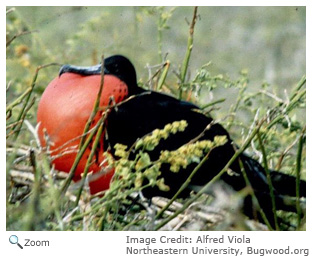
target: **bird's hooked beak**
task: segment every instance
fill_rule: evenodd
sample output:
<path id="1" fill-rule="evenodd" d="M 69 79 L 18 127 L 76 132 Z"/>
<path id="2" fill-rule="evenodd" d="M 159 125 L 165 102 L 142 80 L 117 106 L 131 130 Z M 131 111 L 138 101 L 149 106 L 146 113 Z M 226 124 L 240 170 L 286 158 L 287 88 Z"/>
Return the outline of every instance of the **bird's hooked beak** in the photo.
<path id="1" fill-rule="evenodd" d="M 101 73 L 101 64 L 93 66 L 85 67 L 70 65 L 67 64 L 62 66 L 59 72 L 59 78 L 62 74 L 67 73 L 73 73 L 85 76 L 92 75 L 100 75 Z M 104 72 L 104 74 L 109 74 L 109 72 L 105 67 Z"/>

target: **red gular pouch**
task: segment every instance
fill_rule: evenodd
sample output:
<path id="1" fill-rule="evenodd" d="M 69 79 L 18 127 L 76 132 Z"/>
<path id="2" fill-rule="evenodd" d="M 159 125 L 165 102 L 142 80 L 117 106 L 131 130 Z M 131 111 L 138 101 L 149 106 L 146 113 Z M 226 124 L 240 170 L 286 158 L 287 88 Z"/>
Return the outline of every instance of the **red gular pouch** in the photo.
<path id="1" fill-rule="evenodd" d="M 37 116 L 37 122 L 40 123 L 39 130 L 39 137 L 42 147 L 47 146 L 44 136 L 44 128 L 48 135 L 50 144 L 49 149 L 53 158 L 52 163 L 58 171 L 69 172 L 74 162 L 82 135 L 86 124 L 93 110 L 94 104 L 99 91 L 101 79 L 101 75 L 96 75 L 84 76 L 72 73 L 64 73 L 59 77 L 55 78 L 46 88 L 39 102 Z M 128 88 L 126 84 L 115 76 L 109 75 L 105 75 L 103 89 L 101 95 L 99 107 L 104 109 L 97 113 L 92 122 L 90 129 L 95 126 L 101 117 L 102 112 L 106 109 L 113 98 L 117 104 L 126 98 L 128 94 Z M 88 172 L 98 173 L 102 167 L 106 167 L 106 162 L 103 166 L 99 165 L 105 160 L 104 152 L 108 145 L 104 144 L 105 138 L 104 132 L 92 162 Z M 114 169 L 97 178 L 91 178 L 90 187 L 91 194 L 108 189 Z M 73 180 L 79 182 L 92 147 L 92 144 L 87 148 L 76 169 Z"/>

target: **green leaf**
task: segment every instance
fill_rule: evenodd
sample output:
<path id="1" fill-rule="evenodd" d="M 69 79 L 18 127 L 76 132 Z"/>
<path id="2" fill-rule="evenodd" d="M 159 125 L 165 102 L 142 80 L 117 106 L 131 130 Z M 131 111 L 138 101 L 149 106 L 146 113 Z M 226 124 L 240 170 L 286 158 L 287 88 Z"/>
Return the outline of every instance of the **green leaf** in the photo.
<path id="1" fill-rule="evenodd" d="M 136 171 L 138 171 L 150 165 L 151 163 L 150 157 L 148 153 L 142 153 L 141 156 L 137 162 L 135 168 Z"/>

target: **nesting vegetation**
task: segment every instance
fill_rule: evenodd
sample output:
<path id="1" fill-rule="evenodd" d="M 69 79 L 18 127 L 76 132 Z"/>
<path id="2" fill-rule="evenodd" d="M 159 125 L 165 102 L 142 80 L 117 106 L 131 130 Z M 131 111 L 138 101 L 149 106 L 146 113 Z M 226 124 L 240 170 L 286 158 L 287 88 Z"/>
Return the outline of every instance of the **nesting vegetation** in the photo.
<path id="1" fill-rule="evenodd" d="M 102 116 L 97 125 L 91 129 L 91 122 L 96 113 L 100 112 L 99 102 L 95 101 L 94 110 L 88 121 L 79 146 L 76 160 L 69 174 L 55 170 L 51 162 L 50 147 L 41 147 L 38 136 L 36 122 L 36 112 L 38 100 L 43 90 L 43 84 L 56 76 L 56 66 L 60 66 L 60 58 L 53 57 L 37 36 L 35 31 L 29 30 L 13 9 L 7 9 L 7 54 L 10 60 L 8 64 L 9 70 L 19 69 L 20 78 L 13 78 L 11 72 L 7 78 L 6 132 L 7 180 L 7 230 L 267 230 L 272 228 L 253 220 L 248 220 L 241 212 L 242 199 L 248 194 L 254 196 L 254 192 L 248 188 L 237 193 L 218 185 L 221 174 L 230 174 L 229 167 L 244 149 L 252 156 L 260 161 L 265 169 L 272 169 L 296 176 L 297 180 L 305 179 L 306 145 L 306 129 L 304 116 L 306 104 L 306 77 L 301 75 L 300 80 L 290 87 L 283 97 L 269 84 L 262 81 L 256 90 L 249 89 L 250 80 L 248 70 L 239 68 L 238 78 L 233 79 L 223 73 L 213 74 L 211 70 L 211 62 L 203 65 L 196 72 L 194 77 L 189 76 L 189 68 L 193 55 L 195 28 L 198 22 L 198 10 L 194 7 L 186 27 L 187 43 L 184 58 L 181 64 L 177 64 L 178 70 L 171 71 L 172 60 L 166 60 L 162 54 L 163 45 L 168 43 L 163 37 L 164 30 L 169 30 L 168 21 L 177 10 L 164 8 L 136 10 L 156 18 L 158 48 L 155 52 L 162 63 L 155 67 L 149 67 L 149 80 L 145 83 L 140 79 L 140 84 L 144 87 L 171 94 L 181 99 L 196 103 L 202 109 L 201 113 L 214 113 L 217 121 L 230 131 L 233 138 L 238 145 L 236 153 L 217 176 L 187 199 L 179 199 L 179 195 L 199 169 L 212 149 L 222 145 L 226 142 L 226 136 L 218 136 L 212 141 L 195 139 L 173 151 L 162 151 L 157 160 L 152 160 L 149 155 L 149 151 L 153 151 L 160 141 L 185 130 L 187 122 L 183 120 L 171 123 L 140 138 L 129 149 L 123 144 L 116 144 L 114 156 L 107 152 L 103 174 L 114 168 L 115 173 L 109 190 L 90 196 L 86 180 L 91 177 L 89 167 L 104 128 L 107 114 L 111 107 L 102 112 Z M 148 202 L 140 193 L 147 187 L 157 187 L 165 192 L 170 188 L 161 176 L 161 164 L 169 164 L 171 172 L 178 172 L 192 163 L 198 164 L 173 199 L 155 198 Z M 305 200 L 298 196 L 294 202 L 298 210 L 297 214 L 275 211 L 275 214 L 285 219 L 287 224 L 276 228 L 282 230 L 305 230 Z M 71 182 L 76 165 L 88 145 L 92 145 L 91 154 L 80 182 L 76 183 Z M 69 39 L 70 53 L 76 50 L 78 41 L 86 36 L 86 28 L 82 28 L 80 32 Z M 219 107 L 227 103 L 224 95 L 229 92 L 235 93 L 227 112 L 219 112 Z M 204 92 L 215 93 L 222 89 L 224 94 L 210 100 L 203 98 Z M 101 24 L 101 19 L 92 18 L 87 25 L 89 29 Z M 213 184 L 217 184 L 214 189 L 215 196 L 204 194 Z M 32 60 L 31 54 L 34 49 L 42 53 Z"/>

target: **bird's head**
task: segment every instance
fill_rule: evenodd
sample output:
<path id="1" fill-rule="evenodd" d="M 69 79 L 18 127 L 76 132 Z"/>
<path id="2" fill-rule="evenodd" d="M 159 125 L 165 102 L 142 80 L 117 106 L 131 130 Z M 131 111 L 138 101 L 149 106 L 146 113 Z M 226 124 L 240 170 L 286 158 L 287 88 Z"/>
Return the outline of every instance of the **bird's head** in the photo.
<path id="1" fill-rule="evenodd" d="M 133 94 L 136 90 L 138 88 L 137 83 L 136 71 L 133 65 L 128 58 L 121 55 L 114 55 L 104 59 L 104 75 L 111 75 L 115 76 L 124 82 L 125 82 L 129 89 L 129 94 Z M 73 73 L 85 76 L 94 75 L 101 75 L 101 64 L 87 67 L 83 67 L 71 65 L 66 65 L 62 66 L 60 70 L 59 75 L 60 76 L 65 73 Z"/>
<path id="2" fill-rule="evenodd" d="M 126 83 L 126 84 L 129 88 L 136 87 L 137 87 L 137 80 L 136 71 L 133 65 L 128 58 L 125 57 L 121 55 L 116 55 L 105 58 L 104 62 L 105 70 L 105 74 L 112 75 L 116 76 L 117 77 L 121 80 Z"/>

